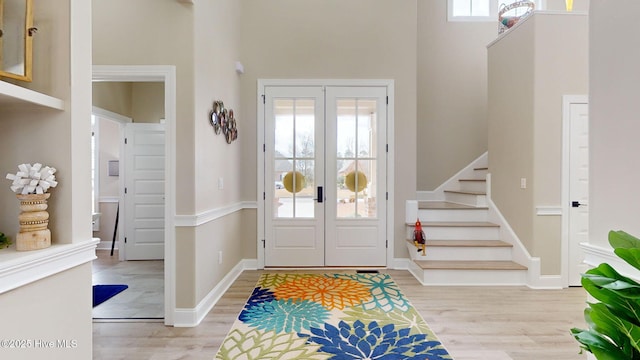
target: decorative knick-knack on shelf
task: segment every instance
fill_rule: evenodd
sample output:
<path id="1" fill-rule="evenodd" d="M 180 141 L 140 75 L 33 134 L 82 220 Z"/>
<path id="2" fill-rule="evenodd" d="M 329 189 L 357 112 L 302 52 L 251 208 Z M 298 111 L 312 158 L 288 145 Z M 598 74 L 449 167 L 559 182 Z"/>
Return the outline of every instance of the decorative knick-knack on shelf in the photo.
<path id="1" fill-rule="evenodd" d="M 20 225 L 19 231 L 16 237 L 16 250 L 21 251 L 34 250 L 46 248 L 51 245 L 51 233 L 48 228 L 49 214 L 47 211 L 48 206 L 47 202 L 50 196 L 49 189 L 58 185 L 55 176 L 56 169 L 37 163 L 33 165 L 29 164 L 22 164 L 18 166 L 19 171 L 15 174 L 7 174 L 6 178 L 13 181 L 10 189 L 15 192 L 20 204 L 20 208 L 21 212 L 18 217 Z"/>
<path id="2" fill-rule="evenodd" d="M 16 237 L 16 250 L 21 251 L 35 250 L 49 247 L 51 244 L 51 234 L 48 228 L 49 214 L 47 211 L 48 206 L 47 201 L 51 193 L 44 193 L 42 194 L 15 194 L 20 202 L 20 208 L 21 212 L 18 217 L 20 226 L 20 230 Z"/>

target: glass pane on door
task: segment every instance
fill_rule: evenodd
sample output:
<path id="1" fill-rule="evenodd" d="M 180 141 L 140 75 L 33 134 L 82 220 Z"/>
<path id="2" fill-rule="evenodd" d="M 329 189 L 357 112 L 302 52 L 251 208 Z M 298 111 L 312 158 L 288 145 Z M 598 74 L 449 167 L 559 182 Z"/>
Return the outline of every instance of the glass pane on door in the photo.
<path id="1" fill-rule="evenodd" d="M 338 99 L 337 104 L 337 152 L 336 157 L 337 171 L 336 185 L 337 203 L 336 214 L 338 218 L 377 218 L 376 196 L 377 181 L 376 177 L 377 151 L 376 147 L 377 141 L 376 121 L 377 103 L 375 99 Z"/>
<path id="2" fill-rule="evenodd" d="M 273 204 L 273 218 L 315 218 L 315 166 L 316 162 L 315 125 L 315 99 L 274 99 L 275 122 L 273 170 L 275 193 Z"/>

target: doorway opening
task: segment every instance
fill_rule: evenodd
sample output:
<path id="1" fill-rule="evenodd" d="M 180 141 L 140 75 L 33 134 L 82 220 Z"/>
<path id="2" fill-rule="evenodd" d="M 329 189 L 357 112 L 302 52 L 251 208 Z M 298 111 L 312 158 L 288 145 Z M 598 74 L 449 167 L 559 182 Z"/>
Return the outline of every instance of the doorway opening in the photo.
<path id="1" fill-rule="evenodd" d="M 147 206 L 145 210 L 151 211 L 163 224 L 163 228 L 154 232 L 149 238 L 157 239 L 163 237 L 163 245 L 160 251 L 165 260 L 161 260 L 163 272 L 159 280 L 163 288 L 161 296 L 163 304 L 162 315 L 165 325 L 173 325 L 175 309 L 175 228 L 174 224 L 175 204 L 175 131 L 176 103 L 176 78 L 174 66 L 145 65 L 141 66 L 121 66 L 93 65 L 93 84 L 106 83 L 112 85 L 116 83 L 132 84 L 142 86 L 153 86 L 154 82 L 159 85 L 163 105 L 159 112 L 164 115 L 148 122 L 157 122 L 148 126 L 157 127 L 162 123 L 163 133 L 163 143 L 159 144 L 153 139 L 154 146 L 162 150 L 162 158 L 156 158 L 150 161 L 156 173 L 161 173 L 162 181 L 151 185 L 154 189 L 161 188 L 162 195 L 155 195 L 156 200 L 162 198 L 163 206 Z M 125 245 L 130 242 L 121 235 L 118 240 L 118 248 L 126 253 L 118 254 L 118 260 L 125 260 L 131 252 Z M 125 173 L 130 172 L 121 161 L 118 165 L 114 164 L 123 178 L 127 177 Z M 120 181 L 120 194 L 118 201 L 122 198 L 124 191 L 128 192 L 127 185 Z M 128 226 L 124 221 L 122 226 L 117 226 L 121 229 Z M 135 115 L 141 119 L 149 116 Z M 126 277 L 127 270 L 120 270 Z M 121 214 L 126 213 L 121 206 Z M 128 205 L 120 203 L 124 208 Z M 126 217 L 121 215 L 120 220 Z M 136 295 L 131 292 L 130 296 Z M 136 127 L 143 125 L 139 123 Z"/>

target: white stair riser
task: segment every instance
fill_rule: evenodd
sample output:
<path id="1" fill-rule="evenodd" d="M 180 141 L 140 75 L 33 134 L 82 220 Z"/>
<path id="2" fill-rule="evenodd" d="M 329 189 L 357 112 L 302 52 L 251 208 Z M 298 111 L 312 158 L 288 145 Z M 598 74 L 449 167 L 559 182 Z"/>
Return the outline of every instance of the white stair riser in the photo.
<path id="1" fill-rule="evenodd" d="M 409 270 L 423 285 L 437 285 L 441 286 L 454 285 L 458 286 L 481 285 L 485 286 L 500 285 L 526 285 L 526 270 L 436 270 L 432 269 L 424 270 L 420 268 L 416 263 L 410 261 Z"/>
<path id="2" fill-rule="evenodd" d="M 512 249 L 509 247 L 431 247 L 427 246 L 426 250 L 426 254 L 424 257 L 414 246 L 413 251 L 416 255 L 416 259 L 421 260 L 433 260 L 456 261 L 508 261 L 512 260 Z"/>
<path id="3" fill-rule="evenodd" d="M 427 239 L 440 240 L 498 240 L 500 235 L 499 227 L 450 227 L 446 226 L 440 227 L 425 227 L 423 224 L 423 230 L 425 233 Z M 409 226 L 407 228 L 407 239 L 413 239 L 413 227 Z"/>
<path id="4" fill-rule="evenodd" d="M 486 192 L 486 181 L 459 181 L 459 189 L 462 191 Z"/>
<path id="5" fill-rule="evenodd" d="M 420 209 L 418 213 L 419 217 L 422 222 L 429 221 L 445 222 L 454 221 L 483 222 L 488 222 L 488 210 L 481 208 L 479 209 Z"/>
<path id="6" fill-rule="evenodd" d="M 480 170 L 474 170 L 473 173 L 474 176 L 472 177 L 475 178 L 486 179 L 486 177 L 488 173 L 488 169 L 484 169 Z"/>
<path id="7" fill-rule="evenodd" d="M 445 199 L 446 201 L 474 206 L 486 206 L 487 204 L 486 199 L 486 195 L 474 195 L 470 194 L 458 193 L 445 192 Z"/>

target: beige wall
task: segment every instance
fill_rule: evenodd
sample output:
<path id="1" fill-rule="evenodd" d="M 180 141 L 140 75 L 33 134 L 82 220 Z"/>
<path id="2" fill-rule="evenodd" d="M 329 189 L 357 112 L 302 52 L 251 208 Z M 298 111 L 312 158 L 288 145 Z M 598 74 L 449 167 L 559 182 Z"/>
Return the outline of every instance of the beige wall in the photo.
<path id="1" fill-rule="evenodd" d="M 176 1 L 139 0 L 132 2 L 125 0 L 93 1 L 93 65 L 175 65 L 177 81 L 177 117 L 176 122 L 177 178 L 176 208 L 178 214 L 192 214 L 195 206 L 195 195 L 192 189 L 195 153 L 194 142 L 194 68 L 193 63 L 194 43 L 193 5 L 180 3 Z M 114 20 L 119 26 L 113 26 Z"/>
<path id="2" fill-rule="evenodd" d="M 497 22 L 447 22 L 447 0 L 431 0 L 418 2 L 417 77 L 417 143 L 417 190 L 424 191 L 433 190 L 487 150 L 487 56 L 486 45 L 497 37 Z"/>
<path id="3" fill-rule="evenodd" d="M 254 142 L 257 136 L 256 128 L 261 125 L 256 123 L 257 79 L 299 78 L 304 79 L 393 79 L 395 83 L 395 169 L 394 180 L 395 210 L 404 209 L 405 200 L 415 198 L 416 164 L 416 78 L 417 6 L 415 0 L 356 0 L 347 2 L 338 0 L 313 0 L 309 1 L 281 0 L 266 1 L 242 0 L 242 16 L 241 60 L 245 67 L 245 74 L 241 76 L 243 101 L 240 136 Z M 244 198 L 248 200 L 256 200 L 256 145 L 249 143 L 244 147 L 243 166 L 247 166 L 242 185 L 245 189 Z M 404 216 L 397 215 L 395 225 L 396 257 L 407 257 L 404 242 Z M 250 239 L 245 246 L 255 247 L 255 239 Z"/>
<path id="4" fill-rule="evenodd" d="M 164 112 L 164 83 L 158 82 L 95 82 L 93 85 L 92 105 L 133 119 L 133 122 L 142 123 L 157 123 L 165 117 Z"/>
<path id="5" fill-rule="evenodd" d="M 560 274 L 561 217 L 557 216 L 536 216 L 536 208 L 543 206 L 561 207 L 562 162 L 562 95 L 586 95 L 588 91 L 587 51 L 588 47 L 587 16 L 578 14 L 554 14 L 536 13 L 489 47 L 489 166 L 492 177 L 492 199 L 532 256 L 542 258 L 542 274 Z M 526 178 L 526 189 L 521 188 L 521 178 Z"/>
<path id="6" fill-rule="evenodd" d="M 491 175 L 492 199 L 511 226 L 515 231 L 526 248 L 531 252 L 533 247 L 533 232 L 534 198 L 532 185 L 534 170 L 535 83 L 534 70 L 535 52 L 534 44 L 535 38 L 535 27 L 533 21 L 527 21 L 519 25 L 516 31 L 505 36 L 488 49 L 489 68 L 488 95 L 489 118 L 488 134 L 489 166 Z M 520 178 L 526 178 L 530 182 L 528 189 L 520 189 Z"/>
<path id="7" fill-rule="evenodd" d="M 195 82 L 195 102 L 196 114 L 194 119 L 196 151 L 196 163 L 194 176 L 196 196 L 196 213 L 239 202 L 246 190 L 242 186 L 246 165 L 242 158 L 242 148 L 253 144 L 255 138 L 251 138 L 244 129 L 249 119 L 240 106 L 240 81 L 235 69 L 235 61 L 240 60 L 239 47 L 239 27 L 246 22 L 246 18 L 240 17 L 240 1 L 224 0 L 226 1 L 205 1 L 197 2 L 194 9 L 196 30 L 195 37 L 196 44 L 194 61 L 196 75 Z M 209 113 L 215 100 L 223 101 L 227 109 L 233 109 L 240 128 L 238 140 L 228 145 L 222 133 L 216 135 L 209 121 Z M 218 188 L 218 178 L 222 178 L 224 185 L 223 189 Z"/>
<path id="8" fill-rule="evenodd" d="M 158 123 L 165 118 L 164 109 L 165 109 L 164 98 L 164 83 L 158 82 L 134 82 L 132 85 L 132 114 L 133 122 L 140 123 Z"/>
<path id="9" fill-rule="evenodd" d="M 554 11 L 561 10 L 559 11 L 565 10 L 565 0 L 546 0 L 546 9 L 549 10 Z M 590 0 L 574 0 L 573 8 L 573 12 L 586 12 L 589 10 L 589 6 Z"/>
<path id="10" fill-rule="evenodd" d="M 0 296 L 0 312 L 3 324 L 0 328 L 0 338 L 4 341 L 9 339 L 26 340 L 32 341 L 32 348 L 24 349 L 11 349 L 3 346 L 0 350 L 0 355 L 3 359 L 22 360 L 40 359 L 61 360 L 77 360 L 92 359 L 92 339 L 91 306 L 92 299 L 91 284 L 91 265 L 88 263 L 13 290 Z M 52 348 L 36 347 L 36 340 L 53 341 L 56 346 Z M 57 347 L 57 340 L 68 340 L 69 347 Z"/>
<path id="11" fill-rule="evenodd" d="M 635 160 L 640 149 L 638 114 L 640 110 L 640 103 L 638 99 L 638 85 L 640 81 L 640 73 L 637 69 L 640 58 L 640 48 L 632 45 L 637 43 L 637 14 L 640 10 L 640 2 L 632 0 L 592 0 L 590 11 L 590 47 L 589 51 L 590 69 L 590 164 L 589 243 L 608 248 L 607 234 L 609 230 L 623 230 L 640 238 L 640 223 L 638 217 L 640 206 L 638 199 L 640 176 L 640 170 Z"/>
<path id="12" fill-rule="evenodd" d="M 132 83 L 126 82 L 96 82 L 92 84 L 92 105 L 130 118 L 133 118 L 133 107 L 132 103 L 133 99 L 133 92 Z"/>

